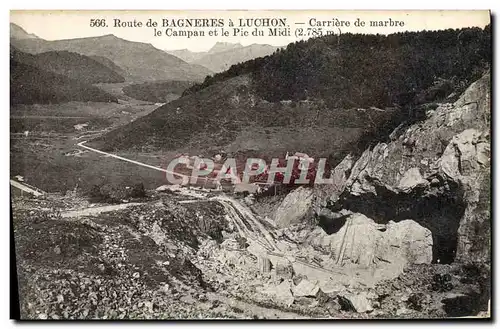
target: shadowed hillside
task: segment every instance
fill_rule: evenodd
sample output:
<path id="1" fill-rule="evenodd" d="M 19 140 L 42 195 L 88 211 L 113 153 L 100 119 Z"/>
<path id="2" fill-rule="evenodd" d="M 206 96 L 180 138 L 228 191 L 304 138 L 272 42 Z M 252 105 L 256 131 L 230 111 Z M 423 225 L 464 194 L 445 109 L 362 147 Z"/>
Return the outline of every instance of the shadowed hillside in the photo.
<path id="1" fill-rule="evenodd" d="M 52 51 L 35 55 L 24 53 L 11 46 L 10 53 L 11 60 L 25 64 L 42 68 L 43 70 L 66 76 L 86 84 L 105 83 L 115 83 L 124 82 L 125 80 L 121 75 L 104 65 L 91 58 L 76 53 L 65 51 Z"/>
<path id="2" fill-rule="evenodd" d="M 113 71 L 124 77 L 128 76 L 127 75 L 127 72 L 117 65 L 114 62 L 107 58 L 106 57 L 93 55 L 94 56 L 89 56 L 89 57 L 98 62 L 104 65 Z"/>
<path id="3" fill-rule="evenodd" d="M 311 39 L 289 44 L 285 50 L 278 49 L 273 55 L 255 59 L 233 66 L 229 70 L 207 78 L 203 84 L 193 86 L 186 93 L 197 91 L 217 82 L 239 75 L 251 74 L 253 88 L 259 96 L 269 101 L 290 100 L 300 100 L 310 98 L 322 98 L 329 107 L 352 107 L 405 105 L 425 102 L 425 95 L 421 93 L 433 85 L 437 78 L 451 79 L 453 83 L 465 86 L 480 77 L 491 55 L 490 50 L 491 42 L 490 25 L 483 30 L 479 28 L 451 29 L 440 31 L 407 32 L 388 35 L 341 34 Z"/>
<path id="4" fill-rule="evenodd" d="M 10 98 L 11 104 L 33 104 L 58 103 L 74 101 L 118 102 L 116 98 L 98 88 L 64 76 L 43 70 L 37 67 L 21 63 L 11 59 L 10 66 Z"/>
<path id="5" fill-rule="evenodd" d="M 164 105 L 150 114 L 92 141 L 93 145 L 105 150 L 123 150 L 132 149 L 144 151 L 187 149 L 210 153 L 223 149 L 229 152 L 249 153 L 273 156 L 281 155 L 290 150 L 301 150 L 310 154 L 327 156 L 341 151 L 368 133 L 393 119 L 400 111 L 396 109 L 369 109 L 362 111 L 355 109 L 328 109 L 320 100 L 299 102 L 283 102 L 271 103 L 256 97 L 251 87 L 251 79 L 247 76 L 230 79 L 222 83 L 215 84 L 195 94 L 188 95 Z"/>
<path id="6" fill-rule="evenodd" d="M 10 23 L 10 36 L 11 38 L 20 39 L 35 39 L 39 38 L 34 34 L 31 34 L 27 33 L 24 29 L 17 25 L 12 23 Z"/>

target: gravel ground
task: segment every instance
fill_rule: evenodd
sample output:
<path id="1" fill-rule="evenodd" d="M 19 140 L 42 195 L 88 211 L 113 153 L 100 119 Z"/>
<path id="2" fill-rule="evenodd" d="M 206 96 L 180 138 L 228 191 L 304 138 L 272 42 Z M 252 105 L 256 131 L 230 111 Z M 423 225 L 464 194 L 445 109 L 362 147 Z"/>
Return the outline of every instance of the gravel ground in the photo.
<path id="1" fill-rule="evenodd" d="M 212 202 L 178 204 L 171 195 L 164 195 L 144 204 L 90 216 L 64 219 L 54 210 L 61 206 L 68 210 L 88 206 L 85 200 L 73 197 L 45 196 L 39 200 L 16 198 L 12 203 L 21 319 L 166 319 L 241 318 L 245 319 L 304 318 L 435 318 L 484 314 L 489 298 L 490 270 L 488 266 L 475 264 L 429 265 L 413 265 L 394 280 L 381 282 L 373 288 L 345 287 L 342 291 L 303 297 L 294 296 L 292 305 L 285 303 L 275 296 L 262 292 L 288 281 L 293 288 L 305 278 L 294 275 L 259 272 L 257 258 L 249 253 L 224 219 L 219 204 Z M 368 311 L 357 311 L 346 296 L 367 296 L 362 299 Z"/>

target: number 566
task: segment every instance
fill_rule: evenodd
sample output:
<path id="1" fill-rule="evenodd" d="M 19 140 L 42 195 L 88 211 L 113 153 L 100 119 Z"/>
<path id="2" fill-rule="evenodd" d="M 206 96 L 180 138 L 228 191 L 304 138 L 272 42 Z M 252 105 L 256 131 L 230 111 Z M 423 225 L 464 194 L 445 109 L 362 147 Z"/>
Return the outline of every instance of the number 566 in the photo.
<path id="1" fill-rule="evenodd" d="M 106 19 L 91 19 L 90 22 L 90 27 L 105 27 L 107 26 L 105 20 Z"/>

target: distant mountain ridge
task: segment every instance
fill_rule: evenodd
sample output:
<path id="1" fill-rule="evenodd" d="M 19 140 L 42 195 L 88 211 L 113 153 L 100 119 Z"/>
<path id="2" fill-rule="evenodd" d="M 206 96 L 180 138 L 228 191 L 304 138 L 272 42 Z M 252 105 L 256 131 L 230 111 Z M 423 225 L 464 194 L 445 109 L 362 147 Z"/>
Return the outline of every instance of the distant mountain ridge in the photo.
<path id="1" fill-rule="evenodd" d="M 194 52 L 187 49 L 173 50 L 165 50 L 166 52 L 175 56 L 189 63 L 194 62 L 210 54 L 213 54 L 243 47 L 240 43 L 236 43 L 218 42 L 211 47 L 208 51 Z"/>
<path id="2" fill-rule="evenodd" d="M 13 23 L 10 23 L 10 36 L 11 38 L 22 39 L 38 39 L 38 36 L 34 35 L 36 34 L 31 34 L 27 33 L 24 29 L 17 25 Z"/>
<path id="3" fill-rule="evenodd" d="M 215 72 L 220 72 L 228 70 L 232 65 L 236 64 L 257 58 L 273 54 L 279 47 L 261 44 L 254 44 L 244 47 L 242 46 L 214 53 L 210 53 L 195 61 L 193 63 L 206 67 Z"/>
<path id="4" fill-rule="evenodd" d="M 12 33 L 18 29 L 11 29 L 11 45 L 22 51 L 35 54 L 51 51 L 66 51 L 75 52 L 87 56 L 97 56 L 106 58 L 125 71 L 130 79 L 145 81 L 152 80 L 170 80 L 201 81 L 208 75 L 212 73 L 209 69 L 200 65 L 190 64 L 149 44 L 125 40 L 110 34 L 102 36 L 50 41 L 38 38 L 17 38 L 18 33 Z"/>
<path id="5" fill-rule="evenodd" d="M 270 55 L 280 47 L 262 44 L 255 44 L 244 46 L 239 43 L 218 42 L 206 52 L 192 52 L 187 49 L 168 51 L 167 52 L 182 59 L 186 62 L 203 66 L 214 72 L 221 72 L 226 70 L 233 65 L 238 63 L 243 62 L 259 57 Z"/>
<path id="6" fill-rule="evenodd" d="M 165 50 L 166 52 L 183 60 L 184 61 L 189 63 L 197 60 L 201 58 L 206 55 L 207 52 L 193 52 L 187 49 L 182 49 L 178 50 Z"/>
<path id="7" fill-rule="evenodd" d="M 244 47 L 239 43 L 218 42 L 217 42 L 208 52 L 208 54 L 212 54 L 226 51 L 236 49 Z"/>

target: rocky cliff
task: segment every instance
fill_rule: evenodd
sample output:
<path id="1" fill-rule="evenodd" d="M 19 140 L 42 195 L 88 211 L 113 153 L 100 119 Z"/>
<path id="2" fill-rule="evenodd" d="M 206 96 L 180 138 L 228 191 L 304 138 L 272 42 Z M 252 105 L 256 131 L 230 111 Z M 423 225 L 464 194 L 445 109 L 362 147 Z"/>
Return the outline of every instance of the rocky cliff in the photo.
<path id="1" fill-rule="evenodd" d="M 387 141 L 368 148 L 356 161 L 353 155 L 348 156 L 333 170 L 335 184 L 316 189 L 315 211 L 320 225 L 325 232 L 336 235 L 346 218 L 365 216 L 373 227 L 387 234 L 390 226 L 410 220 L 432 233 L 432 258 L 420 254 L 414 255 L 416 259 L 431 260 L 436 263 L 450 263 L 456 261 L 490 262 L 490 76 L 487 72 L 482 78 L 472 84 L 455 103 L 439 104 L 425 107 L 418 120 L 404 123 L 394 130 Z M 406 225 L 405 237 L 410 244 L 414 233 L 418 232 L 416 240 L 421 240 L 425 233 Z M 366 242 L 367 235 L 362 232 L 352 239 Z"/>

